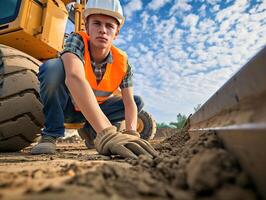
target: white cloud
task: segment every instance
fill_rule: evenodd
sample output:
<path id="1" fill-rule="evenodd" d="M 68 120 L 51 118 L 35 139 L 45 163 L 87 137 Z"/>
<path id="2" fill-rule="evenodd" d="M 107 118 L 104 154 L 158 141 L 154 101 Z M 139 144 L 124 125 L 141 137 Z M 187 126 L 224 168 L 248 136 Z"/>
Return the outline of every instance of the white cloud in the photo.
<path id="1" fill-rule="evenodd" d="M 148 4 L 148 8 L 152 10 L 157 10 L 161 8 L 166 4 L 171 1 L 169 0 L 153 0 Z"/>
<path id="2" fill-rule="evenodd" d="M 136 58 L 139 58 L 140 57 L 140 53 L 138 49 L 136 47 L 132 46 L 131 45 L 127 51 L 130 55 Z"/>
<path id="3" fill-rule="evenodd" d="M 182 15 L 183 12 L 189 11 L 193 8 L 192 7 L 188 2 L 188 0 L 175 0 L 175 2 L 171 9 L 170 10 L 169 14 L 170 16 L 173 15 L 177 16 L 178 15 Z"/>
<path id="4" fill-rule="evenodd" d="M 155 15 L 154 14 L 151 18 L 151 19 L 153 23 L 153 24 L 157 24 L 158 22 L 158 17 Z"/>
<path id="5" fill-rule="evenodd" d="M 213 12 L 215 12 L 219 11 L 220 7 L 219 5 L 215 5 L 213 8 Z"/>
<path id="6" fill-rule="evenodd" d="M 230 24 L 229 20 L 226 20 L 222 22 L 220 26 L 220 31 L 228 31 L 229 27 L 230 29 Z"/>
<path id="7" fill-rule="evenodd" d="M 130 20 L 132 16 L 134 13 L 135 12 L 142 10 L 142 1 L 140 0 L 134 0 L 132 1 L 131 1 L 127 4 L 125 5 L 124 10 L 126 18 Z"/>
<path id="8" fill-rule="evenodd" d="M 222 22 L 223 20 L 227 19 L 236 14 L 238 14 L 243 13 L 248 6 L 249 5 L 247 0 L 236 0 L 233 5 L 230 6 L 224 9 L 219 11 L 217 14 L 216 19 L 218 22 Z"/>
<path id="9" fill-rule="evenodd" d="M 148 21 L 150 17 L 150 15 L 146 12 L 144 11 L 141 15 L 142 20 L 141 24 L 142 22 L 142 27 L 144 31 L 148 28 Z"/>
<path id="10" fill-rule="evenodd" d="M 262 0 L 262 2 L 259 6 L 258 10 L 256 11 L 261 12 L 266 10 L 266 1 L 264 0 Z"/>
<path id="11" fill-rule="evenodd" d="M 200 17 L 194 14 L 190 14 L 186 16 L 183 21 L 182 25 L 191 27 L 195 27 L 197 24 L 199 18 Z"/>
<path id="12" fill-rule="evenodd" d="M 199 21 L 199 26 L 198 24 L 199 32 L 204 33 L 210 33 L 215 32 L 216 28 L 217 30 L 217 26 L 216 24 L 213 20 L 206 18 L 206 19 Z"/>
<path id="13" fill-rule="evenodd" d="M 126 42 L 124 38 L 122 37 L 124 36 L 118 36 L 118 37 L 115 41 L 114 39 L 114 44 L 118 46 L 121 46 L 126 44 Z"/>
<path id="14" fill-rule="evenodd" d="M 175 31 L 176 27 L 176 18 L 174 17 L 170 17 L 172 18 L 165 20 L 161 20 L 160 23 L 159 21 L 155 27 L 154 31 L 156 31 L 156 33 L 160 34 L 162 39 L 166 37 L 169 37 L 169 34 L 171 34 Z M 169 40 L 165 40 L 166 43 Z"/>
<path id="15" fill-rule="evenodd" d="M 132 41 L 133 37 L 134 39 L 135 34 L 136 34 L 134 30 L 130 29 L 127 30 L 127 35 L 125 37 L 126 42 L 128 42 Z"/>
<path id="16" fill-rule="evenodd" d="M 222 2 L 222 0 L 206 0 L 206 3 L 213 5 L 216 5 Z"/>
<path id="17" fill-rule="evenodd" d="M 199 8 L 200 16 L 202 17 L 206 16 L 206 10 L 207 6 L 204 4 Z"/>
<path id="18" fill-rule="evenodd" d="M 143 52 L 148 52 L 149 48 L 143 45 L 144 44 L 139 44 L 139 49 Z"/>

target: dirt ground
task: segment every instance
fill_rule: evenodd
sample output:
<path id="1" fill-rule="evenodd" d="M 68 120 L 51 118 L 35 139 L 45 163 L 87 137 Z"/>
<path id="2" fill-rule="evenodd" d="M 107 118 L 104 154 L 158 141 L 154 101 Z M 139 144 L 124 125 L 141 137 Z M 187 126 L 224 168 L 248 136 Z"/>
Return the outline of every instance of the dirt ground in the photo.
<path id="1" fill-rule="evenodd" d="M 77 200 L 82 199 L 90 199 L 95 200 L 110 199 L 114 200 L 127 199 L 143 199 L 147 200 L 176 199 L 180 200 L 199 199 L 205 200 L 209 199 L 242 200 L 260 199 L 252 183 L 235 158 L 224 150 L 221 143 L 215 134 L 206 132 L 200 135 L 193 135 L 189 136 L 188 133 L 178 133 L 174 130 L 168 130 L 167 134 L 162 133 L 158 134 L 163 137 L 158 137 L 150 143 L 161 153 L 156 159 L 150 159 L 144 156 L 140 156 L 138 160 L 124 159 L 117 157 L 99 156 L 95 150 L 88 150 L 78 136 L 74 135 L 66 139 L 61 139 L 58 143 L 58 154 L 50 156 L 46 155 L 36 156 L 29 155 L 29 151 L 30 147 L 18 153 L 0 153 L 0 199 L 25 199 L 29 200 L 54 199 L 73 199 Z M 170 138 L 165 139 L 164 137 L 173 134 Z"/>

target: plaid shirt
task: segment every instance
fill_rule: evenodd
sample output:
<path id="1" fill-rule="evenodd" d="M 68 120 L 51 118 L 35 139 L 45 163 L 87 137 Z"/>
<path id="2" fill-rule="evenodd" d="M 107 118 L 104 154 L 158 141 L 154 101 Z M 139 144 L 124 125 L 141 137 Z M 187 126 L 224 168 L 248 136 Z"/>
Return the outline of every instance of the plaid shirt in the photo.
<path id="1" fill-rule="evenodd" d="M 64 46 L 64 50 L 59 54 L 62 55 L 67 52 L 69 52 L 75 54 L 83 63 L 84 64 L 85 63 L 84 58 L 84 48 L 85 48 L 82 37 L 76 33 L 72 33 L 67 39 Z M 111 51 L 103 62 L 98 64 L 94 62 L 91 57 L 91 62 L 94 73 L 98 84 L 101 81 L 106 70 L 107 63 L 111 63 L 113 62 L 113 58 L 111 53 Z M 130 64 L 128 62 L 128 66 L 126 75 L 122 81 L 120 85 L 120 89 L 127 88 L 133 86 L 132 75 L 133 77 L 133 75 Z"/>

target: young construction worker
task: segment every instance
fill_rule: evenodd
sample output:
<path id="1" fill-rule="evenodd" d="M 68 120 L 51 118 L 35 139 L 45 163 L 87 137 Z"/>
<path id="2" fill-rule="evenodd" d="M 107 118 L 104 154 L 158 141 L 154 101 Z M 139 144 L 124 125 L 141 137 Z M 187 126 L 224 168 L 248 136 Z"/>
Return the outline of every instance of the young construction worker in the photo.
<path id="1" fill-rule="evenodd" d="M 100 154 L 107 155 L 119 155 L 123 157 L 136 158 L 141 154 L 153 157 L 158 154 L 148 142 L 140 138 L 138 132 L 136 132 L 137 119 L 137 115 L 144 105 L 139 96 L 133 96 L 132 77 L 131 67 L 128 63 L 127 54 L 121 50 L 115 47 L 112 43 L 117 37 L 124 22 L 123 12 L 119 0 L 107 0 L 103 1 L 95 0 L 89 0 L 84 13 L 84 17 L 86 32 L 81 32 L 70 35 L 66 42 L 64 50 L 61 53 L 59 58 L 49 60 L 42 65 L 39 72 L 40 90 L 41 99 L 44 106 L 43 110 L 45 118 L 45 124 L 40 142 L 32 148 L 31 154 L 52 154 L 56 152 L 56 138 L 64 136 L 64 122 L 71 123 L 86 122 L 84 128 L 87 135 L 83 136 L 86 140 L 87 144 L 95 144 L 95 148 Z M 117 128 L 111 124 L 125 119 L 126 123 L 126 130 L 122 133 L 117 131 Z M 122 97 L 113 96 L 113 92 L 120 87 L 121 89 Z"/>

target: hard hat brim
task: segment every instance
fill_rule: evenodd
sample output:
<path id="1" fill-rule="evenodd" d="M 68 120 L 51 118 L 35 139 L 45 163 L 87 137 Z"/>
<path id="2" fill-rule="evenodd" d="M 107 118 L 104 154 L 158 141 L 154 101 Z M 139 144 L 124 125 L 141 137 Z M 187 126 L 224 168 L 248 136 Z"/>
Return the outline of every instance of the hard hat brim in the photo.
<path id="1" fill-rule="evenodd" d="M 124 23 L 124 17 L 119 14 L 119 13 L 108 10 L 96 8 L 88 8 L 90 9 L 85 9 L 83 13 L 84 20 L 89 16 L 95 14 L 101 14 L 113 17 L 113 18 L 118 19 L 116 20 L 120 23 L 119 24 L 120 29 Z"/>

